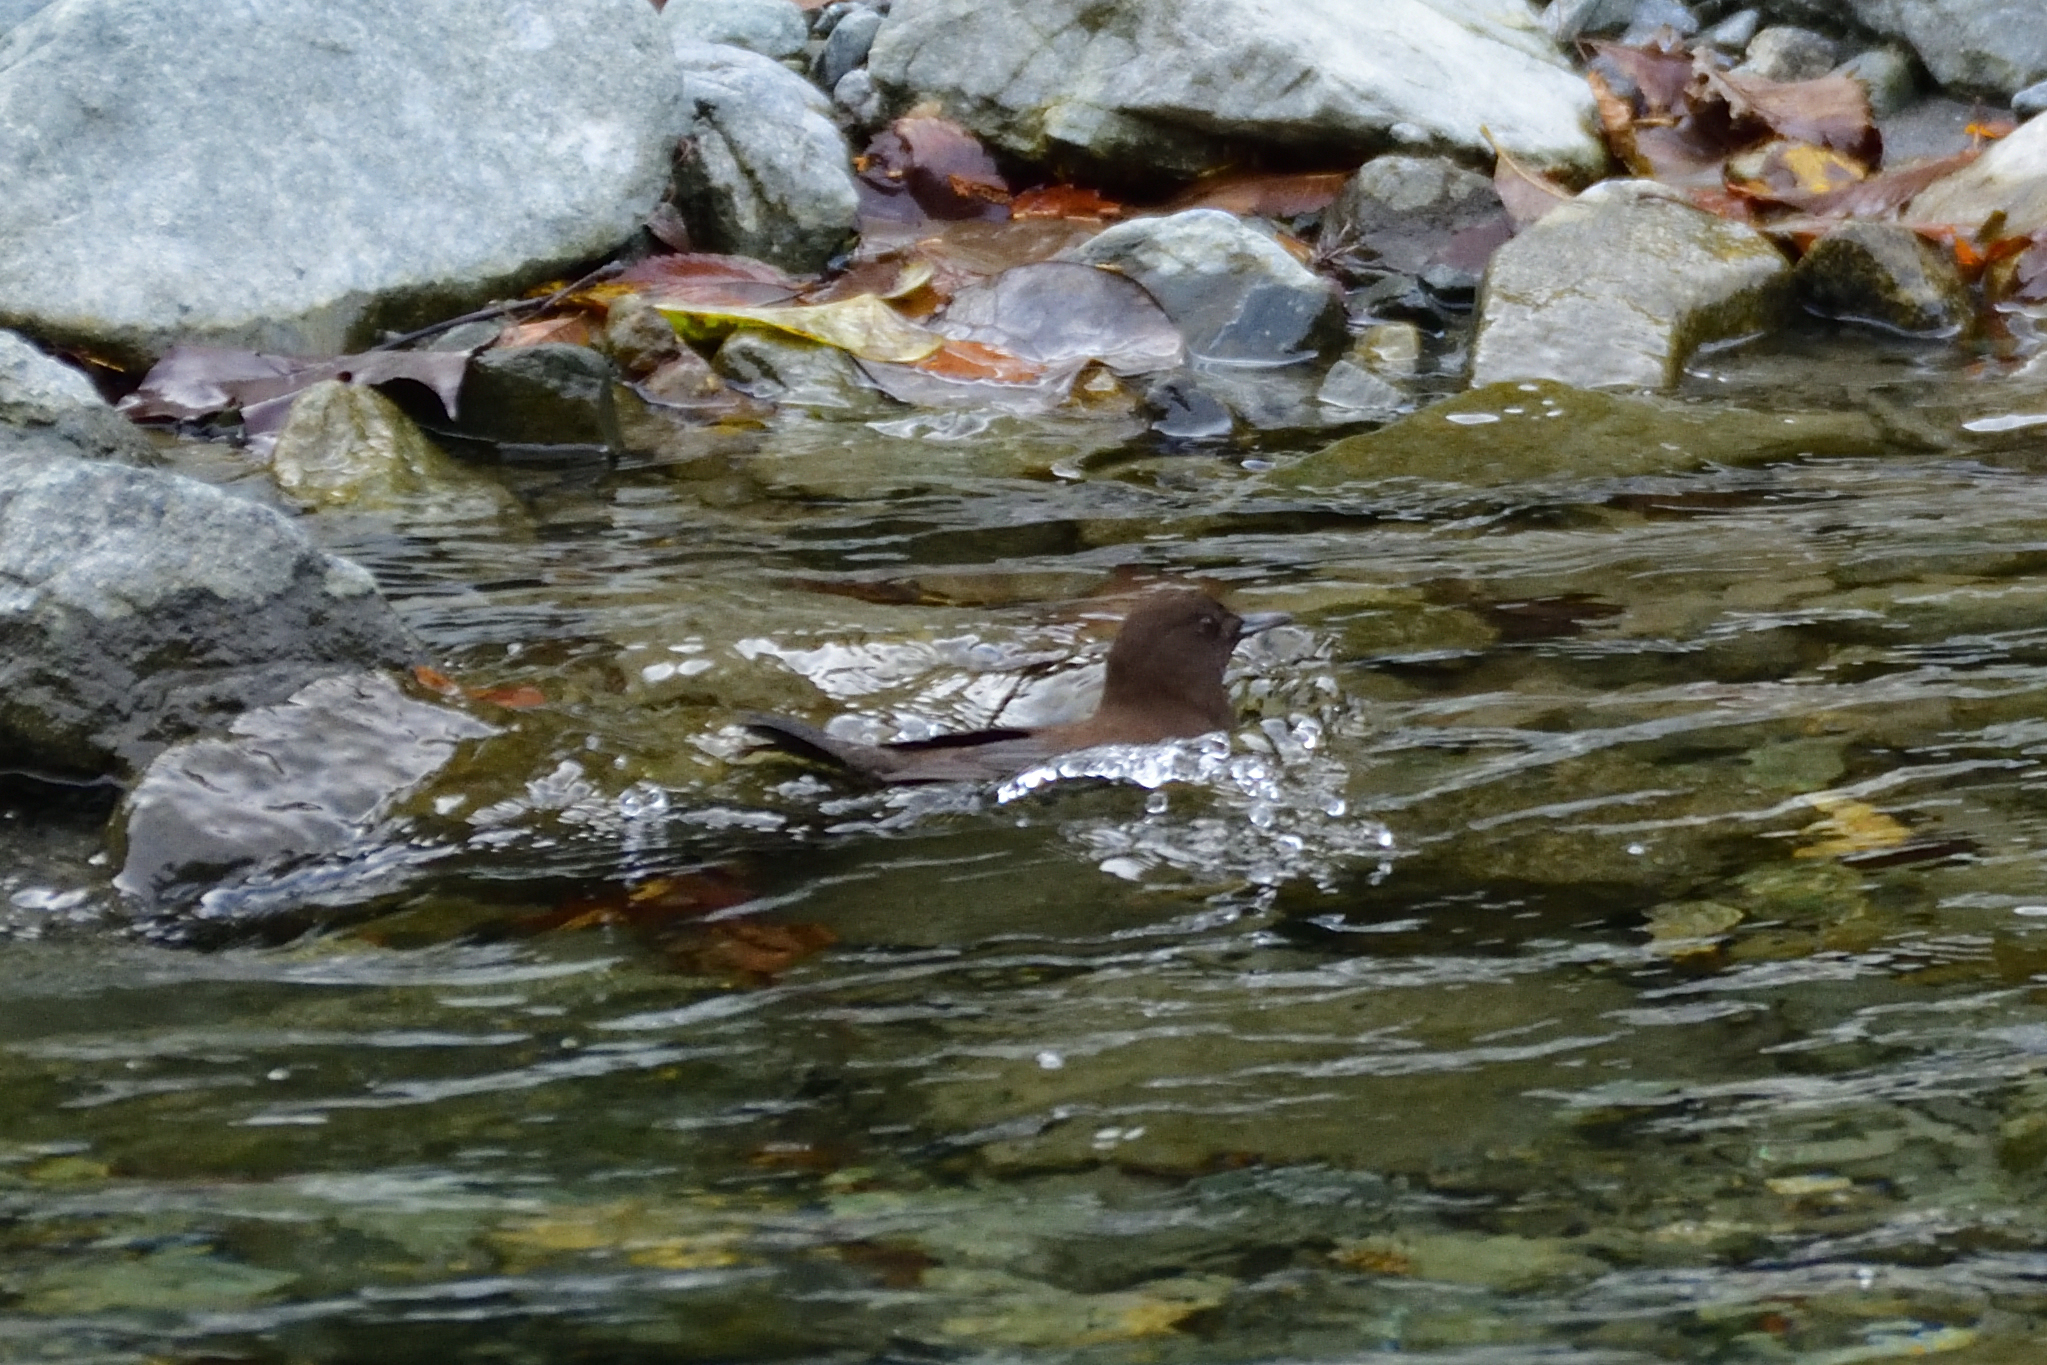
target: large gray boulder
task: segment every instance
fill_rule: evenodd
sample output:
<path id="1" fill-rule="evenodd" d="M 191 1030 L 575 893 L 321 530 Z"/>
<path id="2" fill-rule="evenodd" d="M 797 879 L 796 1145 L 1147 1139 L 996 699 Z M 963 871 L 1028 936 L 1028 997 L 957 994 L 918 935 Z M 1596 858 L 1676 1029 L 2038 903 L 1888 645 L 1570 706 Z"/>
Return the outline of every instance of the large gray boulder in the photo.
<path id="1" fill-rule="evenodd" d="M 352 350 L 381 326 L 401 326 L 543 279 L 619 245 L 661 197 L 682 112 L 669 44 L 645 0 L 76 0 L 62 0 L 0 37 L 0 325 L 146 358 L 180 339 L 315 354 Z"/>
<path id="2" fill-rule="evenodd" d="M 1521 379 L 1551 379 L 1584 388 L 1665 386 L 1675 382 L 1687 357 L 1700 345 L 1765 330 L 1778 321 L 1789 295 L 1790 265 L 1779 251 L 1753 229 L 1692 208 L 1677 191 L 1646 181 L 1607 181 L 1558 207 L 1493 254 L 1483 288 L 1471 383 L 1476 386 Z"/>
<path id="3" fill-rule="evenodd" d="M 89 775 L 134 772 L 168 740 L 220 726 L 245 708 L 278 702 L 310 680 L 341 671 L 414 662 L 418 649 L 363 568 L 322 551 L 280 513 L 177 474 L 73 458 L 55 437 L 0 452 L 0 763 Z"/>
<path id="4" fill-rule="evenodd" d="M 2036 0 L 1834 0 L 1844 15 L 1872 31 L 1907 42 L 1940 85 L 1959 91 L 2007 96 L 2047 76 L 2047 9 Z"/>
<path id="5" fill-rule="evenodd" d="M 0 0 L 0 35 L 4 35 L 9 29 L 18 25 L 40 10 L 48 6 L 53 0 Z"/>
<path id="6" fill-rule="evenodd" d="M 767 57 L 727 45 L 678 42 L 673 51 L 683 71 L 692 152 L 677 164 L 677 199 L 695 245 L 701 249 L 756 257 L 800 273 L 817 270 L 847 242 L 859 205 L 847 142 L 832 121 L 830 100 L 812 84 Z"/>
<path id="7" fill-rule="evenodd" d="M 1589 90 L 1539 28 L 1526 0 L 1300 0 L 1280 6 L 1257 0 L 897 0 L 873 44 L 868 70 L 899 107 L 931 98 L 989 142 L 1034 162 L 1078 162 L 1129 178 L 1188 175 L 1223 163 L 1232 146 L 1308 150 L 1329 159 L 1362 158 L 1389 149 L 1452 152 L 1490 163 L 1486 131 L 1523 163 L 1593 174 L 1606 162 Z"/>
<path id="8" fill-rule="evenodd" d="M 1999 233 L 2003 236 L 2031 235 L 2047 227 L 2047 114 L 2034 117 L 2009 136 L 1991 145 L 1976 162 L 1928 187 L 1909 204 L 1904 215 L 1907 222 L 1958 227 L 1972 234 L 1997 212 L 2005 215 Z"/>

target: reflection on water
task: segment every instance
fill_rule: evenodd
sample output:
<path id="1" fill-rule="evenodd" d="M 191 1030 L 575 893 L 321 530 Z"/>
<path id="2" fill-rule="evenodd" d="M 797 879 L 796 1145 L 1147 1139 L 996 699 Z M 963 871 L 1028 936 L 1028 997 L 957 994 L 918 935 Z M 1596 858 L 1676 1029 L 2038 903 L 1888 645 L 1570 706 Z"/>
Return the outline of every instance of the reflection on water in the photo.
<path id="1" fill-rule="evenodd" d="M 540 688 L 347 856 L 219 889 L 199 916 L 129 934 L 93 860 L 104 793 L 49 811 L 1 790 L 0 1355 L 19 1360 L 998 1359 L 1526 1362 L 2026 1360 L 2047 1328 L 2047 798 L 2047 500 L 2025 434 L 1929 384 L 1914 439 L 1847 458 L 1486 487 L 1403 479 L 1295 499 L 1219 457 L 1100 459 L 1046 435 L 998 446 L 812 429 L 749 465 L 507 473 L 522 519 L 329 517 L 320 532 L 373 567 L 465 686 Z M 999 788 L 861 792 L 739 743 L 742 712 L 848 713 L 876 739 L 1082 708 L 1130 582 L 1182 576 L 1299 621 L 1242 651 L 1231 676 L 1246 719 L 1234 737 L 1070 755 Z"/>

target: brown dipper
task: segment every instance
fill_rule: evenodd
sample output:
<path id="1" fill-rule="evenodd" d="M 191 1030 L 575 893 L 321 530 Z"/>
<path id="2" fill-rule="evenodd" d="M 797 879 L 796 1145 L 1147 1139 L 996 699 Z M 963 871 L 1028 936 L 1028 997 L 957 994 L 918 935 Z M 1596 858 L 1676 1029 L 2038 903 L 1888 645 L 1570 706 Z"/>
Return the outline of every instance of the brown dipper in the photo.
<path id="1" fill-rule="evenodd" d="M 1059 754 L 1105 744 L 1146 744 L 1229 729 L 1237 720 L 1221 678 L 1237 641 L 1291 619 L 1281 612 L 1238 615 L 1198 590 L 1178 589 L 1151 594 L 1130 613 L 1108 655 L 1104 687 L 1096 711 L 1084 720 L 1049 727 L 989 729 L 877 746 L 845 740 L 803 722 L 777 716 L 749 716 L 746 726 L 778 749 L 831 764 L 877 784 L 1003 780 Z"/>

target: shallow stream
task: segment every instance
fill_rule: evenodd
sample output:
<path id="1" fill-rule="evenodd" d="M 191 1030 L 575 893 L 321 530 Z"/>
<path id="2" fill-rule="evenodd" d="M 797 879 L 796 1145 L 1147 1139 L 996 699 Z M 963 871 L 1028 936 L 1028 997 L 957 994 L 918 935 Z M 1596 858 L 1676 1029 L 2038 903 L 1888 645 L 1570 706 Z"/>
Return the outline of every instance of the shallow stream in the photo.
<path id="1" fill-rule="evenodd" d="M 1425 1361 L 1448 1365 L 2037 1360 L 2047 1315 L 2047 445 L 2047 384 L 1898 343 L 1702 358 L 1690 399 L 1853 415 L 1873 436 L 1826 452 L 1699 463 L 1670 440 L 1591 429 L 1553 395 L 1461 415 L 1468 429 L 1539 420 L 1565 471 L 1450 467 L 1303 489 L 1274 480 L 1327 435 L 1223 452 L 1146 447 L 1123 418 L 813 423 L 705 437 L 697 455 L 658 465 L 520 464 L 396 506 L 313 517 L 323 543 L 364 562 L 460 685 L 540 705 L 472 704 L 493 727 L 348 857 L 216 891 L 173 923 L 136 929 L 107 888 L 97 799 L 8 790 L 0 890 L 0 1358 L 30 1361 Z M 736 722 L 748 709 L 865 716 L 871 738 L 1072 713 L 1135 585 L 1163 577 L 1297 618 L 1238 652 L 1239 734 L 1158 751 L 1100 754 L 998 789 L 861 793 L 782 758 L 747 758 Z M 188 449 L 185 468 L 265 497 L 265 475 L 228 448 Z"/>

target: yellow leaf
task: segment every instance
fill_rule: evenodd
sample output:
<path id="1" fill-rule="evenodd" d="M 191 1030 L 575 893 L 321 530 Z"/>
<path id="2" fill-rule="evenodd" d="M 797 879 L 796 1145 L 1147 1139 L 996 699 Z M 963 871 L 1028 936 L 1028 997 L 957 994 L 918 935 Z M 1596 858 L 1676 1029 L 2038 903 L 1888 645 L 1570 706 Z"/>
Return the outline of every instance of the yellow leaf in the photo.
<path id="1" fill-rule="evenodd" d="M 939 350 L 945 338 L 905 319 L 876 295 L 865 294 L 824 304 L 741 307 L 701 307 L 656 301 L 655 306 L 685 340 L 709 340 L 724 336 L 742 325 L 762 326 L 841 349 L 865 360 L 911 365 Z"/>

